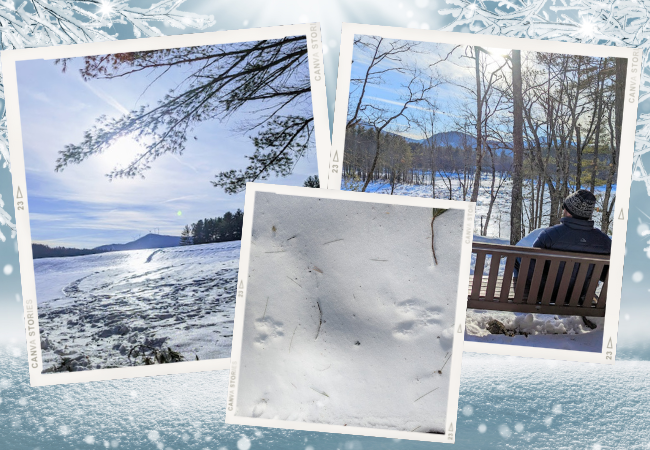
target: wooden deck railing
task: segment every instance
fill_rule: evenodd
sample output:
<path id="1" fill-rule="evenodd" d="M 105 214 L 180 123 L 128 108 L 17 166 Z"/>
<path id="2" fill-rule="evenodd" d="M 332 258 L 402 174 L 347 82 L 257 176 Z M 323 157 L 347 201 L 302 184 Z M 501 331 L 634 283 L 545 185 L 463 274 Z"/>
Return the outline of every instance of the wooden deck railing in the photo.
<path id="1" fill-rule="evenodd" d="M 567 315 L 594 316 L 604 316 L 607 294 L 609 255 L 600 255 L 550 250 L 516 246 L 479 243 L 473 243 L 472 250 L 476 257 L 474 272 L 470 277 L 470 286 L 468 296 L 468 308 Z M 513 277 L 516 259 L 520 257 L 519 280 Z M 600 278 L 605 279 L 598 295 L 596 294 Z M 503 275 L 499 274 L 501 266 L 505 264 Z M 571 284 L 571 276 L 575 273 L 575 281 Z M 532 276 L 528 276 L 529 270 L 533 267 Z"/>

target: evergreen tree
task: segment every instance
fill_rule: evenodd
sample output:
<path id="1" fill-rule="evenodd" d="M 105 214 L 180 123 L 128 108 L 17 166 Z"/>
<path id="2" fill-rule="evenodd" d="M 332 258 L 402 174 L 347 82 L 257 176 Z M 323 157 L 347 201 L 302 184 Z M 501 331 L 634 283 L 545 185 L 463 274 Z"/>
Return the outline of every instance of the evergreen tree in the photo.
<path id="1" fill-rule="evenodd" d="M 243 213 L 241 209 L 237 209 L 236 213 L 226 212 L 223 216 L 215 218 L 205 218 L 191 225 L 186 225 L 181 234 L 181 245 L 188 245 L 241 240 L 243 224 Z"/>
<path id="2" fill-rule="evenodd" d="M 192 244 L 192 239 L 190 227 L 186 224 L 181 234 L 180 245 L 183 246 Z"/>
<path id="3" fill-rule="evenodd" d="M 196 244 L 201 244 L 207 242 L 205 238 L 205 235 L 204 224 L 203 220 L 199 220 L 195 225 L 194 223 L 192 227 L 193 243 Z"/>
<path id="4" fill-rule="evenodd" d="M 305 187 L 316 188 L 320 188 L 319 178 L 318 174 L 314 176 L 309 176 L 305 181 L 303 185 Z"/>

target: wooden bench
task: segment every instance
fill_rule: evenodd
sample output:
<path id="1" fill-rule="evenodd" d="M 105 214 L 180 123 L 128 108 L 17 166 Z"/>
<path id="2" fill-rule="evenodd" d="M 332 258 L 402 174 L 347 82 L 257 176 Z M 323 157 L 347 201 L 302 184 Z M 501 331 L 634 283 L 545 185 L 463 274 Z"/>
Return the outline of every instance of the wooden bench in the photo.
<path id="1" fill-rule="evenodd" d="M 470 284 L 468 296 L 468 308 L 476 309 L 509 311 L 514 312 L 604 317 L 605 313 L 610 255 L 600 255 L 559 251 L 517 246 L 480 243 L 474 243 L 471 250 L 476 256 L 474 274 L 470 276 Z M 516 258 L 520 258 L 519 276 L 520 282 L 514 276 Z M 606 270 L 600 295 L 596 295 L 599 281 L 603 274 Z M 570 287 L 570 279 L 576 269 L 577 273 L 574 285 Z M 559 282 L 557 278 L 562 261 L 564 268 Z M 531 277 L 527 277 L 531 263 L 535 266 Z M 499 275 L 500 267 L 505 263 L 503 274 Z M 488 269 L 488 276 L 483 274 Z M 591 271 L 591 278 L 586 277 Z M 531 282 L 526 284 L 526 278 Z"/>

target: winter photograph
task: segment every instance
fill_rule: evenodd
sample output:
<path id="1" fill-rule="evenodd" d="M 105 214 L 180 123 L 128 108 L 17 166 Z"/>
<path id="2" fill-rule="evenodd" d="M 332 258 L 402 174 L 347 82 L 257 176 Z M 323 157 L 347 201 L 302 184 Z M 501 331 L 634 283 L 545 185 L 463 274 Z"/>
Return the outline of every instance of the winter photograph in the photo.
<path id="1" fill-rule="evenodd" d="M 53 59 L 23 59 L 15 62 L 27 189 L 22 194 L 28 199 L 38 324 L 43 375 L 230 358 L 246 182 L 255 181 L 314 187 L 319 186 L 307 40 L 304 34 L 264 40 Z"/>
<path id="2" fill-rule="evenodd" d="M 337 198 L 308 197 L 259 191 L 255 192 L 248 274 L 239 278 L 247 280 L 242 319 L 238 308 L 232 359 L 240 365 L 231 369 L 231 377 L 238 376 L 234 411 L 226 417 L 229 423 L 300 428 L 307 424 L 323 425 L 309 430 L 370 435 L 420 440 L 445 440 L 449 421 L 455 422 L 457 385 L 460 374 L 460 352 L 463 337 L 457 330 L 465 307 L 459 288 L 462 260 L 469 261 L 469 246 L 463 247 L 465 208 L 446 201 L 440 208 L 353 200 L 344 196 Z"/>
<path id="3" fill-rule="evenodd" d="M 616 200 L 628 59 L 387 38 L 381 36 L 354 34 L 340 187 L 344 190 L 477 202 L 465 341 L 471 341 L 592 352 L 602 352 L 608 280 Z M 344 129 L 340 121 L 334 129 Z"/>

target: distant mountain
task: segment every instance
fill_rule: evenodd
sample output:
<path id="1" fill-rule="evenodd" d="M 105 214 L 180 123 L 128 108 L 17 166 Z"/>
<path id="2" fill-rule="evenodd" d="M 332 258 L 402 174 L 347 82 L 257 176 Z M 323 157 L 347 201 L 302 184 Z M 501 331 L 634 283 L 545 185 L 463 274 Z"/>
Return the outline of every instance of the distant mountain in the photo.
<path id="1" fill-rule="evenodd" d="M 476 140 L 473 136 L 457 131 L 448 131 L 434 134 L 430 139 L 438 145 L 443 147 L 448 145 L 453 148 L 462 148 L 465 144 L 470 148 L 476 148 Z M 404 138 L 407 142 L 419 144 L 423 144 L 427 143 L 427 139 L 414 139 L 395 133 L 387 132 L 385 133 L 396 135 Z M 499 142 L 492 140 L 488 140 L 493 149 L 500 149 L 504 146 Z M 367 128 L 372 128 L 365 123 L 361 123 L 357 126 Z M 512 147 L 509 143 L 507 147 Z M 545 142 L 542 137 L 542 142 Z"/>
<path id="2" fill-rule="evenodd" d="M 174 247 L 180 245 L 180 237 L 154 234 L 151 233 L 131 242 L 123 244 L 109 244 L 94 248 L 93 251 L 99 252 L 133 250 Z"/>
<path id="3" fill-rule="evenodd" d="M 108 252 L 129 250 L 133 250 L 174 247 L 180 245 L 180 237 L 154 234 L 148 234 L 136 240 L 123 244 L 110 244 L 101 246 L 91 249 L 82 249 L 62 247 L 52 247 L 42 244 L 33 243 L 32 247 L 33 259 L 53 257 L 59 257 L 78 256 Z"/>
<path id="4" fill-rule="evenodd" d="M 464 145 L 471 147 L 476 147 L 476 138 L 461 132 L 451 131 L 445 132 L 437 133 L 430 138 L 430 140 L 440 146 L 446 146 L 448 145 L 455 148 L 460 148 Z M 425 144 L 428 140 L 424 139 L 417 140 L 409 138 L 405 138 L 407 141 L 421 144 Z"/>

